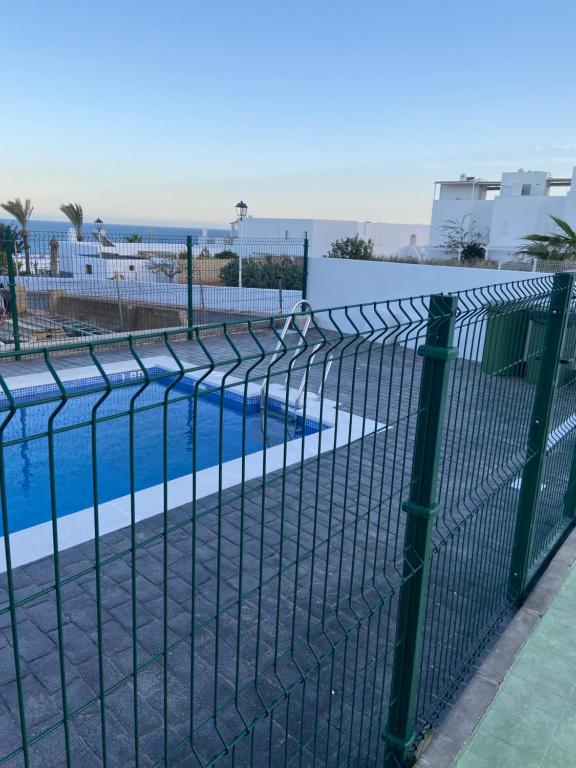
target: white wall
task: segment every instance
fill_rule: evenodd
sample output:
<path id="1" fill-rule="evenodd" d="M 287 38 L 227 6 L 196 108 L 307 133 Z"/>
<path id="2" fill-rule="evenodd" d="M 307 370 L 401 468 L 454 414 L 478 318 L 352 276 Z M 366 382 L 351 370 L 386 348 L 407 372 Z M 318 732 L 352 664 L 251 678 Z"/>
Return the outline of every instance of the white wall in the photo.
<path id="1" fill-rule="evenodd" d="M 99 297 L 116 298 L 118 288 L 121 299 L 182 307 L 187 307 L 187 286 L 183 284 L 173 284 L 167 283 L 151 284 L 134 281 L 115 281 L 103 280 L 18 276 L 16 282 L 25 286 L 29 292 L 42 291 L 69 291 L 73 294 Z M 226 310 L 253 313 L 253 308 L 258 307 L 259 314 L 268 315 L 288 313 L 301 295 L 301 291 L 252 288 L 246 288 L 194 285 L 193 290 L 193 305 L 197 308 L 203 307 L 215 310 Z"/>
<path id="2" fill-rule="evenodd" d="M 319 259 L 310 262 L 308 277 L 308 298 L 314 310 L 390 301 L 404 298 L 424 296 L 435 293 L 447 293 L 518 281 L 532 276 L 524 276 L 515 271 L 380 262 L 360 261 L 341 259 Z M 322 328 L 333 329 L 337 326 L 344 333 L 370 330 L 370 322 L 374 327 L 381 328 L 383 319 L 395 326 L 397 321 L 384 305 L 373 310 L 369 307 L 348 309 L 338 309 L 330 314 L 319 313 L 316 320 Z M 477 359 L 477 347 L 482 352 L 483 340 L 483 330 L 481 327 L 479 345 L 477 334 L 474 340 L 474 348 L 457 335 L 456 343 L 461 346 L 461 355 L 470 359 Z M 412 308 L 408 302 L 403 303 L 403 310 L 411 319 L 416 320 L 426 312 L 424 305 L 416 300 Z M 424 321 L 406 340 L 410 346 L 421 342 L 425 331 Z M 539 273 L 538 278 L 542 278 L 545 274 Z"/>
<path id="3" fill-rule="evenodd" d="M 445 240 L 445 234 L 441 229 L 442 224 L 449 220 L 461 221 L 467 215 L 476 222 L 479 229 L 488 232 L 490 231 L 495 200 L 461 200 L 439 199 L 433 202 L 432 215 L 429 240 L 429 246 L 434 247 L 442 245 Z"/>
<path id="4" fill-rule="evenodd" d="M 91 255 L 82 254 L 67 254 L 59 258 L 59 267 L 61 273 L 69 273 L 77 279 L 91 279 L 100 280 L 110 278 L 117 274 L 122 275 L 125 280 L 145 280 L 155 283 L 159 277 L 146 267 L 151 262 L 142 259 L 118 258 L 103 258 L 96 252 Z M 91 267 L 91 273 L 87 272 L 87 267 Z"/>
<path id="5" fill-rule="evenodd" d="M 523 236 L 533 233 L 550 231 L 554 226 L 548 215 L 552 214 L 562 217 L 564 212 L 565 197 L 533 196 L 504 196 L 495 200 L 490 230 L 490 246 L 495 247 L 520 247 L 527 244 L 522 241 Z"/>
<path id="6" fill-rule="evenodd" d="M 239 237 L 244 238 L 277 238 L 281 239 L 300 238 L 304 238 L 306 231 L 310 235 L 313 224 L 313 219 L 300 219 L 262 218 L 248 217 L 237 224 L 237 229 Z"/>
<path id="7" fill-rule="evenodd" d="M 283 239 L 296 238 L 303 239 L 307 234 L 309 242 L 309 257 L 322 257 L 329 249 L 332 243 L 339 238 L 358 235 L 358 222 L 352 221 L 297 219 L 248 218 L 242 221 L 238 228 L 240 238 L 274 238 Z"/>
<path id="8" fill-rule="evenodd" d="M 125 280 L 146 280 L 152 282 L 160 281 L 166 278 L 148 269 L 149 260 L 138 256 L 139 252 L 152 252 L 160 257 L 164 254 L 168 257 L 176 257 L 186 247 L 180 244 L 166 243 L 132 243 L 120 242 L 108 247 L 102 247 L 91 241 L 83 241 L 79 242 L 74 239 L 59 241 L 58 262 L 60 272 L 69 273 L 79 279 L 106 279 L 117 273 L 122 274 Z M 50 266 L 49 252 L 41 255 L 43 266 Z M 87 265 L 92 267 L 92 275 L 86 272 Z M 110 254 L 117 254 L 122 258 L 113 258 Z M 32 254 L 33 261 L 37 254 Z M 201 250 L 199 245 L 196 250 Z"/>
<path id="9" fill-rule="evenodd" d="M 348 237 L 354 237 L 359 234 L 359 222 L 348 221 L 314 220 L 313 223 L 309 254 L 312 257 L 322 257 L 329 252 L 331 246 L 336 240 Z"/>
<path id="10" fill-rule="evenodd" d="M 347 220 L 293 219 L 254 218 L 249 217 L 237 225 L 240 237 L 249 238 L 267 237 L 272 238 L 303 238 L 307 232 L 309 243 L 309 256 L 315 258 L 325 256 L 335 240 L 358 235 L 364 239 L 372 239 L 375 246 L 375 256 L 392 255 L 400 248 L 408 244 L 412 234 L 416 234 L 419 244 L 424 246 L 428 241 L 430 229 L 427 225 L 374 222 L 362 222 Z"/>
<path id="11" fill-rule="evenodd" d="M 366 239 L 371 238 L 374 243 L 374 252 L 376 257 L 394 255 L 399 249 L 409 244 L 411 235 L 416 235 L 417 241 L 417 245 L 423 246 L 428 243 L 430 235 L 430 225 L 414 224 L 379 223 L 366 222 L 360 225 L 363 230 L 359 233 Z"/>

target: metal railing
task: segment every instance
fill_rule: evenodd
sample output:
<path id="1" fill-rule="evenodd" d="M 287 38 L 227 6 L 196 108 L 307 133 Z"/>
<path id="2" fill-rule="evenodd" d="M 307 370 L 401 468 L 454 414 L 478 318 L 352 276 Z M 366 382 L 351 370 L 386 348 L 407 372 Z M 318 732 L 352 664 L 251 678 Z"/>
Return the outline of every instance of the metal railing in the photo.
<path id="1" fill-rule="evenodd" d="M 0 498 L 2 530 L 0 572 L 0 765 L 115 765 L 282 766 L 401 765 L 409 761 L 426 730 L 437 721 L 504 620 L 512 612 L 574 521 L 576 506 L 576 317 L 570 273 L 451 294 L 301 313 L 276 352 L 283 317 L 218 326 L 213 336 L 196 327 L 124 337 L 113 348 L 98 336 L 66 345 L 0 353 Z M 306 382 L 299 409 L 290 406 L 303 376 Z"/>
<path id="2" fill-rule="evenodd" d="M 0 242 L 0 289 L 5 309 L 0 320 L 0 344 L 19 348 L 72 338 L 215 323 L 285 313 L 305 292 L 307 242 L 303 240 L 199 236 L 130 238 L 96 232 L 81 241 L 63 233 L 29 232 L 25 252 L 22 242 L 7 229 L 4 242 Z"/>
<path id="3" fill-rule="evenodd" d="M 563 260 L 545 259 L 540 259 L 533 257 L 525 257 L 517 256 L 509 261 L 503 261 L 499 263 L 498 268 L 504 270 L 545 273 L 553 273 L 565 271 L 576 271 L 576 261 L 567 259 Z"/>

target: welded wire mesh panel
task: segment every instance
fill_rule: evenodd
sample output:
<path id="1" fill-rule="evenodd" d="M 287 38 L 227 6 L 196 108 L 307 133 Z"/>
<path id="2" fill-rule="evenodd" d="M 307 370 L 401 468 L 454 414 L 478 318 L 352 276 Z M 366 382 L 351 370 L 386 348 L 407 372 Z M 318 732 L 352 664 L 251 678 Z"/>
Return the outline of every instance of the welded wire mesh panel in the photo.
<path id="1" fill-rule="evenodd" d="M 551 277 L 460 294 L 455 342 L 461 352 L 450 373 L 440 479 L 440 512 L 436 521 L 418 707 L 418 726 L 421 732 L 436 718 L 455 689 L 460 686 L 510 607 L 509 578 L 522 472 L 529 456 L 528 431 L 545 337 L 535 323 L 545 321 L 552 288 Z M 551 542 L 546 532 L 562 518 L 562 495 L 566 487 L 571 456 L 565 450 L 562 464 L 550 461 L 544 478 L 555 489 L 541 497 L 533 546 L 549 554 Z M 573 426 L 566 423 L 567 413 L 576 411 L 574 398 L 566 391 L 557 402 L 556 422 L 563 422 L 569 445 L 574 441 Z"/>
<path id="2" fill-rule="evenodd" d="M 559 363 L 541 485 L 541 493 L 535 521 L 535 528 L 530 555 L 532 571 L 536 572 L 560 538 L 572 524 L 574 512 L 566 499 L 576 445 L 576 320 L 574 303 L 572 302 L 568 314 Z M 546 327 L 546 318 L 541 315 L 533 315 L 535 346 L 540 348 L 535 356 L 534 375 L 540 372 L 543 337 Z"/>
<path id="3" fill-rule="evenodd" d="M 405 638 L 397 632 L 400 597 L 422 576 L 422 566 L 405 552 L 406 501 L 428 467 L 414 462 L 417 421 L 425 423 L 422 344 L 429 341 L 429 297 L 262 319 L 119 338 L 112 348 L 107 337 L 69 344 L 0 353 L 0 765 L 275 766 L 383 765 L 395 653 Z M 533 454 L 528 435 L 548 337 L 545 331 L 555 290 L 549 277 L 459 294 L 455 335 L 459 358 L 450 362 L 440 451 L 438 515 L 433 525 L 431 565 L 417 679 L 416 728 L 419 736 L 438 716 L 511 608 L 509 581 L 523 471 Z M 571 365 L 561 361 L 530 555 L 536 569 L 572 521 L 565 516 L 574 444 Z M 572 359 L 568 325 L 562 360 Z"/>
<path id="4" fill-rule="evenodd" d="M 192 280 L 194 286 L 193 297 L 194 323 L 213 323 L 238 320 L 245 317 L 266 316 L 288 313 L 302 296 L 304 273 L 304 244 L 302 239 L 248 239 L 212 238 L 209 246 L 195 243 L 193 249 L 194 258 Z"/>
<path id="5" fill-rule="evenodd" d="M 6 256 L 0 257 L 0 290 L 3 300 L 0 315 L 0 345 L 21 348 L 56 343 L 76 338 L 235 321 L 240 319 L 281 314 L 289 311 L 302 294 L 304 274 L 304 244 L 302 239 L 243 239 L 236 237 L 193 236 L 127 236 L 96 230 L 79 241 L 75 234 L 30 232 L 25 242 L 18 236 L 9 243 L 0 242 L 0 253 L 12 252 L 12 278 Z"/>
<path id="6" fill-rule="evenodd" d="M 379 765 L 383 756 L 382 732 L 387 715 L 398 589 L 402 581 L 403 500 L 408 492 L 421 363 L 415 349 L 426 326 L 426 300 L 302 314 L 283 331 L 275 319 L 242 335 L 223 328 L 220 336 L 164 334 L 107 349 L 104 342 L 80 343 L 65 356 L 49 348 L 43 358 L 23 352 L 20 361 L 2 366 L 2 432 L 0 476 L 4 550 L 0 610 L 3 629 L 0 764 L 47 762 L 72 765 Z"/>

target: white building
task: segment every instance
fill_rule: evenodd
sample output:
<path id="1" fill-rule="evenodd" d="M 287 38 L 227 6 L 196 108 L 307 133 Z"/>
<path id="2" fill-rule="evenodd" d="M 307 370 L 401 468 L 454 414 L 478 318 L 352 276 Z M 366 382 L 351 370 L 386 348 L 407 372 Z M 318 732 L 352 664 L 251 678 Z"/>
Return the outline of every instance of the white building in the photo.
<path id="1" fill-rule="evenodd" d="M 358 236 L 365 240 L 371 239 L 374 244 L 374 252 L 376 256 L 389 256 L 395 254 L 397 250 L 408 243 L 414 234 L 420 243 L 427 243 L 429 234 L 429 226 L 419 224 L 376 223 L 340 220 L 268 218 L 258 218 L 249 216 L 232 224 L 233 235 L 243 238 L 278 238 L 282 239 L 303 238 L 307 234 L 309 241 L 309 257 L 321 257 L 326 256 L 333 242 L 341 238 Z"/>
<path id="2" fill-rule="evenodd" d="M 500 181 L 490 181 L 464 175 L 458 180 L 436 182 L 431 222 L 429 256 L 444 257 L 445 251 L 442 247 L 446 235 L 440 228 L 449 220 L 460 222 L 466 217 L 465 226 L 469 227 L 473 221 L 476 228 L 485 234 L 487 245 L 487 257 L 500 261 L 507 260 L 516 255 L 518 249 L 526 245 L 522 237 L 534 233 L 549 233 L 556 228 L 549 214 L 556 215 L 576 227 L 576 167 L 571 178 L 553 178 L 548 172 L 519 170 L 511 173 L 503 173 Z"/>
<path id="3" fill-rule="evenodd" d="M 58 260 L 60 276 L 67 277 L 102 280 L 116 278 L 151 282 L 168 280 L 161 270 L 151 270 L 150 266 L 153 261 L 161 262 L 167 259 L 177 259 L 183 245 L 164 243 L 148 244 L 144 243 L 110 242 L 102 229 L 100 236 L 95 233 L 78 242 L 73 229 L 69 234 L 68 240 L 59 242 Z"/>

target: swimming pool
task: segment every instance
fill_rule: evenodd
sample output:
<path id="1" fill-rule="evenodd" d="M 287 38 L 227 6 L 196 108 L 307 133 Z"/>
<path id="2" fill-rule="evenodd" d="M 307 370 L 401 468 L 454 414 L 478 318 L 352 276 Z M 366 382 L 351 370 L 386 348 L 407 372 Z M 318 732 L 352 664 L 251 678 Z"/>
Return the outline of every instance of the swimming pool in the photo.
<path id="1" fill-rule="evenodd" d="M 260 421 L 261 384 L 226 376 L 224 383 L 218 370 L 202 370 L 182 360 L 188 374 L 167 394 L 177 369 L 174 359 L 164 354 L 145 358 L 148 377 L 162 376 L 162 380 L 152 381 L 134 401 L 134 487 L 131 492 L 129 477 L 130 465 L 129 418 L 124 414 L 142 381 L 142 371 L 135 370 L 134 359 L 107 363 L 106 373 L 113 386 L 111 394 L 97 407 L 96 440 L 98 504 L 94 506 L 91 417 L 95 405 L 105 393 L 104 380 L 95 365 L 67 369 L 61 374 L 66 392 L 74 394 L 53 418 L 54 456 L 55 518 L 51 504 L 47 430 L 50 417 L 62 401 L 50 372 L 4 377 L 2 381 L 21 408 L 9 419 L 1 436 L 7 491 L 6 507 L 12 568 L 53 554 L 53 518 L 57 521 L 59 551 L 95 538 L 97 521 L 100 536 L 216 493 L 318 457 L 387 427 L 363 416 L 353 415 L 326 397 L 307 396 L 305 423 L 290 405 L 285 417 L 286 389 L 283 383 L 271 383 L 268 392 L 266 442 L 263 438 Z M 168 474 L 164 483 L 163 444 L 163 404 L 166 397 Z M 6 399 L 0 392 L 0 427 L 11 414 Z M 0 543 L 0 574 L 6 570 L 6 544 Z M 199 392 L 196 437 L 193 428 L 195 388 Z M 296 392 L 291 389 L 289 399 L 294 403 Z"/>
<path id="2" fill-rule="evenodd" d="M 54 490 L 56 515 L 60 518 L 94 505 L 94 470 L 97 478 L 97 500 L 99 504 L 123 497 L 131 492 L 130 405 L 134 403 L 133 428 L 134 492 L 164 483 L 164 436 L 166 440 L 167 477 L 169 481 L 246 456 L 318 431 L 321 427 L 317 421 L 297 415 L 283 416 L 279 400 L 269 400 L 265 439 L 261 424 L 260 397 L 209 385 L 200 386 L 196 399 L 197 381 L 190 377 L 180 379 L 171 371 L 155 366 L 148 371 L 150 378 L 163 377 L 149 383 L 138 394 L 143 382 L 141 371 L 130 371 L 111 375 L 111 383 L 117 386 L 102 401 L 102 379 L 92 377 L 71 381 L 64 387 L 71 395 L 59 410 L 62 400 L 56 384 L 14 390 L 15 401 L 22 405 L 7 425 L 4 434 L 8 526 L 11 533 L 49 521 L 53 513 L 50 482 L 48 429 L 52 421 L 54 460 Z"/>

